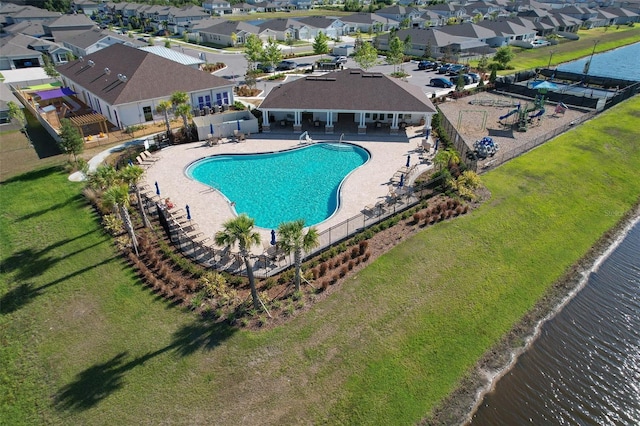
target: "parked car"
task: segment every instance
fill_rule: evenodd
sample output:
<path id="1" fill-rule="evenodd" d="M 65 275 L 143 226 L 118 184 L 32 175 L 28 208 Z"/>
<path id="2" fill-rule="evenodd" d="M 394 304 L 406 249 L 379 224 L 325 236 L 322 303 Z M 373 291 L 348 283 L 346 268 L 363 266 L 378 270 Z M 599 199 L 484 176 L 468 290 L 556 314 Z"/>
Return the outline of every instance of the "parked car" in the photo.
<path id="1" fill-rule="evenodd" d="M 336 56 L 333 60 L 334 63 L 341 64 L 345 64 L 347 61 L 347 57 L 345 56 Z"/>
<path id="2" fill-rule="evenodd" d="M 271 73 L 275 72 L 275 67 L 271 66 L 273 65 L 263 64 L 261 63 L 256 66 L 256 69 L 265 73 Z"/>
<path id="3" fill-rule="evenodd" d="M 432 70 L 435 64 L 434 62 L 426 60 L 423 60 L 418 63 L 418 69 L 421 70 Z"/>
<path id="4" fill-rule="evenodd" d="M 471 77 L 473 83 L 476 83 L 480 81 L 481 76 L 479 74 L 475 73 L 468 73 L 467 75 Z"/>
<path id="5" fill-rule="evenodd" d="M 464 82 L 465 85 L 471 84 L 473 83 L 473 79 L 467 74 L 462 74 L 462 75 Z M 456 85 L 459 77 L 459 75 L 455 75 L 455 76 L 450 77 L 450 81 L 455 85 Z"/>
<path id="6" fill-rule="evenodd" d="M 430 85 L 434 87 L 449 88 L 453 87 L 454 85 L 455 84 L 445 78 L 441 77 L 435 77 L 437 78 L 432 78 L 430 81 Z"/>
<path id="7" fill-rule="evenodd" d="M 449 68 L 453 66 L 452 64 L 443 64 L 437 69 L 437 73 L 440 74 L 445 74 L 448 72 Z"/>
<path id="8" fill-rule="evenodd" d="M 276 68 L 278 70 L 293 70 L 297 68 L 298 64 L 294 61 L 286 60 L 284 60 L 280 62 Z"/>
<path id="9" fill-rule="evenodd" d="M 452 65 L 447 71 L 447 75 L 456 75 L 460 73 L 461 71 L 466 72 L 468 69 L 468 67 L 464 65 L 458 64 L 454 64 L 456 65 Z"/>

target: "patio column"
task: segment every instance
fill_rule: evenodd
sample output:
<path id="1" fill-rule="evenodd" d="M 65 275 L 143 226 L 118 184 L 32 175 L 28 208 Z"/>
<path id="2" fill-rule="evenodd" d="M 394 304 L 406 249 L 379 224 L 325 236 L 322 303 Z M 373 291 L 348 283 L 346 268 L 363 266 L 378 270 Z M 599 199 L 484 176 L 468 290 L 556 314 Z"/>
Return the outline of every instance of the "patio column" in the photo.
<path id="1" fill-rule="evenodd" d="M 432 115 L 430 114 L 426 114 L 424 115 L 425 127 L 424 126 L 425 134 L 425 138 L 428 139 L 429 139 L 431 132 L 432 129 L 431 124 Z"/>
<path id="2" fill-rule="evenodd" d="M 325 133 L 328 134 L 333 134 L 334 129 L 333 122 L 333 112 L 331 111 L 327 111 L 326 120 Z"/>
<path id="3" fill-rule="evenodd" d="M 301 120 L 302 112 L 300 111 L 294 111 L 294 132 L 300 132 L 302 127 L 301 124 Z"/>
<path id="4" fill-rule="evenodd" d="M 390 129 L 390 133 L 393 134 L 397 134 L 398 132 L 398 113 L 396 112 L 394 112 L 392 117 L 392 121 Z"/>
<path id="5" fill-rule="evenodd" d="M 365 119 L 366 113 L 363 111 L 360 112 L 360 113 L 358 129 L 358 134 L 366 134 L 366 123 Z"/>
<path id="6" fill-rule="evenodd" d="M 264 132 L 270 132 L 269 112 L 268 110 L 262 110 L 263 125 L 262 126 Z"/>

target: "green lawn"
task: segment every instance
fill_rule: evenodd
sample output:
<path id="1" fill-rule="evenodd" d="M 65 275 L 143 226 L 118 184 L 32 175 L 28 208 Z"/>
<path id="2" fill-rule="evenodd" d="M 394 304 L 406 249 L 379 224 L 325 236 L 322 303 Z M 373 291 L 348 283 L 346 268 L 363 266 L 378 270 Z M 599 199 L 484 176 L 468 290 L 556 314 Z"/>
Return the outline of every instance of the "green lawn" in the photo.
<path id="1" fill-rule="evenodd" d="M 618 30 L 614 27 L 583 30 L 577 32 L 581 39 L 574 41 L 560 39 L 560 43 L 554 46 L 548 46 L 532 49 L 513 48 L 517 58 L 510 64 L 515 68 L 511 70 L 500 71 L 499 74 L 511 74 L 518 71 L 546 67 L 549 63 L 550 57 L 552 66 L 590 55 L 593 50 L 595 41 L 598 40 L 595 51 L 597 53 L 616 48 L 621 46 L 638 42 L 640 38 L 640 26 L 633 27 L 621 26 Z M 477 62 L 472 62 L 473 66 Z"/>
<path id="2" fill-rule="evenodd" d="M 428 414 L 498 339 L 531 308 L 547 288 L 640 198 L 640 149 L 637 143 L 640 98 L 636 98 L 484 176 L 493 198 L 472 214 L 431 227 L 391 250 L 330 296 L 285 325 L 259 332 L 238 331 L 203 321 L 164 302 L 144 288 L 115 251 L 109 238 L 101 232 L 96 215 L 85 205 L 79 187 L 54 169 L 42 169 L 7 180 L 0 187 L 0 246 L 2 265 L 0 288 L 0 417 L 7 424 L 270 424 L 317 423 L 346 424 L 411 424 Z"/>

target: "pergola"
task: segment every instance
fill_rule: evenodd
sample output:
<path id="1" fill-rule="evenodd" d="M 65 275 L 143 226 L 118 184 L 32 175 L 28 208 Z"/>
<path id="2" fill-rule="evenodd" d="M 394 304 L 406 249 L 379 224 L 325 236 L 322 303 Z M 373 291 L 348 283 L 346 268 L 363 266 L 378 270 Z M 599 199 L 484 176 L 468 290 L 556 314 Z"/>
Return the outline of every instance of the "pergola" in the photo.
<path id="1" fill-rule="evenodd" d="M 74 126 L 75 124 L 84 140 L 85 136 L 82 127 L 85 126 L 95 124 L 99 124 L 101 132 L 108 134 L 107 118 L 103 115 L 98 113 L 93 113 L 87 114 L 68 118 Z"/>

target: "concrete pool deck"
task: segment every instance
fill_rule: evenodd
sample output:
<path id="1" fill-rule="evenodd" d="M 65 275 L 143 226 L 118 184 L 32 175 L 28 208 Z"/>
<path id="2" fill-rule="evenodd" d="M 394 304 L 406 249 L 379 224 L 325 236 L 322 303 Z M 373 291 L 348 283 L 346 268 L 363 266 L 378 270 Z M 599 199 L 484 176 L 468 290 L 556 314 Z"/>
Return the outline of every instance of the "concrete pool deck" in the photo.
<path id="1" fill-rule="evenodd" d="M 186 176 L 185 169 L 192 162 L 202 158 L 220 154 L 241 154 L 279 151 L 301 146 L 296 135 L 277 134 L 252 136 L 241 143 L 228 142 L 215 146 L 208 146 L 202 141 L 187 144 L 170 146 L 153 154 L 160 159 L 148 165 L 143 178 L 147 190 L 155 192 L 155 182 L 158 182 L 162 199 L 169 197 L 176 208 L 184 208 L 189 205 L 193 223 L 197 223 L 199 232 L 213 239 L 213 235 L 222 228 L 222 223 L 238 215 L 230 201 L 222 193 Z M 415 177 L 432 166 L 420 162 L 416 149 L 418 144 L 425 137 L 421 133 L 423 128 L 407 128 L 407 137 L 391 136 L 387 138 L 379 136 L 369 137 L 354 135 L 345 135 L 343 141 L 361 146 L 370 152 L 371 158 L 367 163 L 351 173 L 342 184 L 340 206 L 334 216 L 314 226 L 321 232 L 354 216 L 360 214 L 367 205 L 372 205 L 387 198 L 390 180 L 394 174 L 406 164 L 406 156 L 411 154 L 411 165 L 418 165 L 407 178 L 407 185 L 411 185 Z M 271 239 L 270 229 L 256 227 L 264 243 Z M 336 142 L 340 136 L 324 135 L 313 142 Z M 254 254 L 260 254 L 264 249 L 260 246 L 253 249 Z"/>

